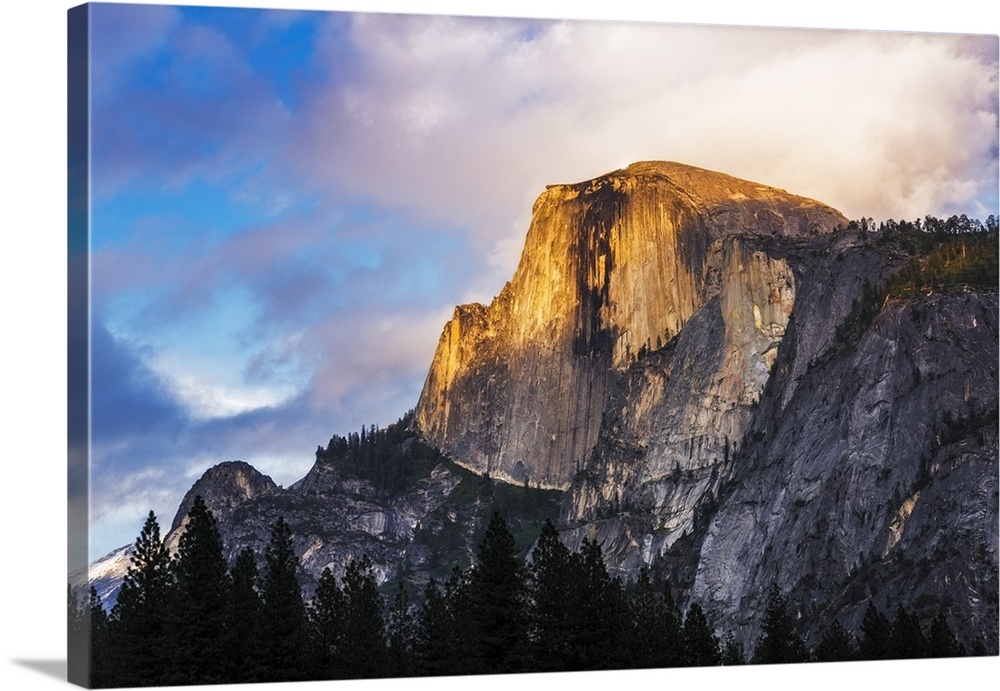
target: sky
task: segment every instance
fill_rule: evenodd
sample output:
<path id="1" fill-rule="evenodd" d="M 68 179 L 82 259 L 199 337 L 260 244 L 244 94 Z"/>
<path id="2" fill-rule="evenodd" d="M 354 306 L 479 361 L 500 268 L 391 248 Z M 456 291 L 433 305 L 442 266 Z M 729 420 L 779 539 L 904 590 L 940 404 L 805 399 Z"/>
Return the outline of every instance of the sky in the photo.
<path id="1" fill-rule="evenodd" d="M 4 460 L 4 546 L 7 568 L 0 570 L 0 579 L 9 605 L 1 640 L 5 655 L 0 661 L 0 677 L 10 689 L 65 688 L 65 621 L 67 485 L 66 464 L 66 217 L 65 36 L 66 12 L 77 0 L 37 0 L 12 6 L 0 26 L 0 83 L 4 84 L 5 107 L 1 134 L 5 179 L 5 251 L 0 253 L 0 291 L 5 337 L 0 340 L 0 359 L 4 364 L 5 423 L 0 445 Z M 884 30 L 979 32 L 997 35 L 999 9 L 979 0 L 951 0 L 947 3 L 907 4 L 903 13 L 895 3 L 873 3 L 869 0 L 839 0 L 835 3 L 798 3 L 787 0 L 701 0 L 695 3 L 650 3 L 646 0 L 617 0 L 613 3 L 584 0 L 386 0 L 269 0 L 261 4 L 272 6 L 479 14 L 698 23 L 842 27 Z M 955 677 L 996 677 L 1000 660 L 997 656 L 917 665 L 898 663 L 873 668 L 850 665 L 825 666 L 821 676 L 810 666 L 723 668 L 711 672 L 720 682 L 752 689 L 772 689 L 776 679 L 820 689 L 837 689 L 874 678 L 889 683 L 911 682 L 924 687 L 953 683 Z M 704 670 L 638 670 L 612 675 L 615 681 L 638 686 L 703 683 Z M 131 543 L 141 526 L 141 514 L 116 531 L 104 530 L 105 546 Z M 408 682 L 409 686 L 466 689 L 468 680 L 460 678 Z M 166 497 L 151 504 L 160 515 L 171 516 L 179 499 Z M 528 688 L 540 688 L 551 681 L 546 676 L 518 679 Z M 509 680 L 483 678 L 476 685 L 498 689 Z M 291 684 L 255 684 L 252 689 L 292 688 Z M 581 179 L 590 173 L 570 171 L 565 178 Z M 212 4 L 235 5 L 239 0 L 219 0 Z M 516 253 L 520 239 L 513 239 L 509 253 Z M 373 686 L 397 684 L 391 681 L 371 681 Z"/>
<path id="2" fill-rule="evenodd" d="M 205 470 L 222 461 L 244 459 L 285 487 L 303 476 L 331 435 L 391 423 L 415 405 L 441 330 L 457 303 L 489 302 L 515 270 L 535 199 L 547 184 L 583 181 L 639 160 L 673 160 L 736 175 L 824 201 L 851 217 L 908 218 L 959 213 L 980 217 L 997 213 L 997 38 L 991 36 L 694 26 L 673 24 L 96 4 L 91 17 L 90 241 L 92 382 L 91 493 L 91 560 L 133 540 L 150 508 L 168 526 L 182 495 Z"/>

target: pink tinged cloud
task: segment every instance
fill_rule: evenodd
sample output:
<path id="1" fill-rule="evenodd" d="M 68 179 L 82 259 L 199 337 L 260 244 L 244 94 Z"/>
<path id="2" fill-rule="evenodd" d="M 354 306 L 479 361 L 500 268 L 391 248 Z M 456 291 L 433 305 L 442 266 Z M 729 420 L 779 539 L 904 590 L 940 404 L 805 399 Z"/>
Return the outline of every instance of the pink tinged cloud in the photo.
<path id="1" fill-rule="evenodd" d="M 852 216 L 912 218 L 963 210 L 976 215 L 995 211 L 976 201 L 995 187 L 997 132 L 996 38 L 861 32 L 769 30 L 575 22 L 545 23 L 529 34 L 525 23 L 447 18 L 362 15 L 355 18 L 350 35 L 355 59 L 329 68 L 343 73 L 311 103 L 294 152 L 294 164 L 314 179 L 377 202 L 467 227 L 479 249 L 501 254 L 508 274 L 516 260 L 515 248 L 526 230 L 531 203 L 545 184 L 585 179 L 638 159 L 664 158 L 721 170 L 824 200 Z"/>

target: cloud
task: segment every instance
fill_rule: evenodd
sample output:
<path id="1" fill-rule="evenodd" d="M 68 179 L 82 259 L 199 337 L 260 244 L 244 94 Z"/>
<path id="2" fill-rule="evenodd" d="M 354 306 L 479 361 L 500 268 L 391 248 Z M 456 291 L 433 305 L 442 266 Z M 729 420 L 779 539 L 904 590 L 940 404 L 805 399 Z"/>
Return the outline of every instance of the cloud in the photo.
<path id="1" fill-rule="evenodd" d="M 995 210 L 997 95 L 996 38 L 931 35 L 574 22 L 529 22 L 440 17 L 358 15 L 350 25 L 351 60 L 343 60 L 343 28 L 330 31 L 317 55 L 344 73 L 313 99 L 292 151 L 294 162 L 306 175 L 384 205 L 404 208 L 470 228 L 479 250 L 495 251 L 513 235 L 523 237 L 532 200 L 547 184 L 585 179 L 639 159 L 670 159 L 713 168 L 822 199 L 852 216 L 912 217 L 963 210 L 979 215 Z M 508 250 L 505 271 L 513 269 Z"/>
<path id="2" fill-rule="evenodd" d="M 290 483 L 307 471 L 315 445 L 367 423 L 387 424 L 415 403 L 441 329 L 457 302 L 490 300 L 510 277 L 521 251 L 533 201 L 547 184 L 585 180 L 642 158 L 677 160 L 771 184 L 833 204 L 850 216 L 905 217 L 962 212 L 980 215 L 996 211 L 997 93 L 996 38 L 382 15 L 251 13 L 238 28 L 224 12 L 125 10 L 101 31 L 129 34 L 123 42 L 103 41 L 95 56 L 95 213 L 100 233 L 93 256 L 95 332 L 95 514 L 104 545 L 152 507 L 167 523 L 182 493 L 208 467 L 224 460 L 245 459 L 280 482 Z"/>
<path id="3" fill-rule="evenodd" d="M 127 189 L 180 189 L 197 179 L 232 184 L 238 180 L 253 185 L 252 171 L 266 164 L 268 153 L 280 144 L 289 113 L 274 84 L 253 67 L 252 44 L 238 43 L 218 27 L 188 16 L 180 8 L 99 6 L 95 8 L 92 81 L 92 147 L 94 200 L 98 203 L 112 199 Z M 275 27 L 271 13 L 247 13 L 247 17 Z M 247 30 L 263 41 L 272 35 L 262 28 L 258 31 Z M 224 17 L 233 11 L 220 10 Z"/>

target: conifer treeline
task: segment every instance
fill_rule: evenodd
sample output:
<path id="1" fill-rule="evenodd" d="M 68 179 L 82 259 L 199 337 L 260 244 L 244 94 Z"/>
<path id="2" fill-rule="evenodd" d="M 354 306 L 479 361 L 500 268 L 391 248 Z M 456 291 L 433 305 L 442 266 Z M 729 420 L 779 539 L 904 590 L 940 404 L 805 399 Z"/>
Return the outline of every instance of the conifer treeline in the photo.
<path id="1" fill-rule="evenodd" d="M 305 601 L 296 574 L 298 567 L 289 526 L 280 518 L 272 528 L 260 574 L 253 552 L 245 549 L 227 571 L 215 518 L 197 496 L 174 558 L 166 550 L 151 511 L 135 544 L 132 562 L 114 607 L 107 614 L 94 589 L 85 603 L 69 593 L 71 678 L 86 679 L 86 641 L 91 643 L 89 684 L 104 687 L 610 669 L 954 656 L 967 654 L 941 615 L 925 633 L 913 613 L 899 608 L 893 620 L 869 606 L 860 632 L 852 634 L 834 621 L 814 651 L 809 651 L 797 634 L 783 594 L 772 587 L 762 617 L 762 634 L 751 652 L 741 650 L 732 632 L 720 640 L 697 602 L 682 614 L 667 587 L 655 589 L 646 570 L 630 585 L 608 575 L 598 543 L 586 539 L 577 553 L 562 544 L 552 523 L 547 521 L 528 561 L 521 557 L 503 518 L 495 514 L 479 547 L 475 562 L 466 572 L 455 568 L 446 582 L 430 581 L 415 604 L 400 582 L 387 608 L 368 559 L 350 563 L 340 581 L 326 568 L 311 599 Z"/>

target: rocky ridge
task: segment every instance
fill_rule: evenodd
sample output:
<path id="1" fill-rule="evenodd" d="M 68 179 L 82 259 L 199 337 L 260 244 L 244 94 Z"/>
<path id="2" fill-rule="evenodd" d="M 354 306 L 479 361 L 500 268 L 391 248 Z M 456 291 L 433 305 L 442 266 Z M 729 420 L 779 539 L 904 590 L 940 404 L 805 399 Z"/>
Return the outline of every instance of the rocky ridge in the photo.
<path id="1" fill-rule="evenodd" d="M 755 618 L 772 583 L 788 596 L 802 624 L 837 619 L 855 631 L 869 601 L 886 611 L 906 605 L 926 621 L 942 610 L 997 649 L 997 514 L 998 302 L 995 288 L 897 295 L 878 290 L 912 255 L 897 240 L 846 228 L 844 216 L 822 204 L 761 185 L 678 164 L 647 161 L 585 183 L 549 187 L 538 200 L 518 271 L 490 305 L 461 305 L 445 327 L 415 414 L 414 429 L 448 455 L 391 496 L 321 458 L 306 477 L 284 491 L 243 464 L 217 465 L 187 494 L 167 539 L 175 541 L 187 505 L 200 492 L 220 518 L 226 545 L 262 547 L 277 516 L 290 517 L 307 589 L 326 565 L 340 574 L 349 559 L 369 555 L 382 583 L 398 577 L 417 584 L 447 572 L 446 562 L 467 563 L 484 517 L 513 491 L 537 493 L 519 509 L 524 528 L 557 511 L 564 543 L 578 548 L 585 537 L 598 539 L 611 570 L 629 579 L 644 565 L 671 582 L 682 605 L 700 601 L 721 631 L 734 631 L 745 648 L 757 635 Z M 802 630 L 812 645 L 821 632 Z"/>

